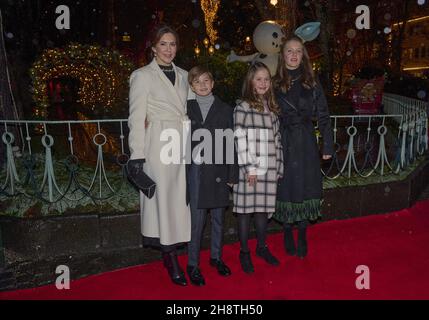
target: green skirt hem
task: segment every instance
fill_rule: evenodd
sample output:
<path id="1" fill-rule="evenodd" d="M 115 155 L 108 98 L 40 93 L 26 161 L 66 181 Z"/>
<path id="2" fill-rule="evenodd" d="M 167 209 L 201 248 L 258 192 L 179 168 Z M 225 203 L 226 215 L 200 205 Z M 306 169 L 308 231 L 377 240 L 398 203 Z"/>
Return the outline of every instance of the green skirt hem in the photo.
<path id="1" fill-rule="evenodd" d="M 305 200 L 301 203 L 297 203 L 278 201 L 276 203 L 276 211 L 273 215 L 274 219 L 282 223 L 293 223 L 305 220 L 309 220 L 313 221 L 319 219 L 321 216 L 321 199 L 311 199 L 309 200 Z"/>

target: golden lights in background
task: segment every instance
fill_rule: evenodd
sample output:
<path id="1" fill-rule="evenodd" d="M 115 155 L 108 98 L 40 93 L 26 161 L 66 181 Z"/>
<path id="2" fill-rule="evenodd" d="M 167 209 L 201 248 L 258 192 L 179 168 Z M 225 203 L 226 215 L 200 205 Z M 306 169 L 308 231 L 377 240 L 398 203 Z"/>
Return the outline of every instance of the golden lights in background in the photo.
<path id="1" fill-rule="evenodd" d="M 122 41 L 125 42 L 131 42 L 131 36 L 126 32 L 125 32 L 122 37 Z"/>
<path id="2" fill-rule="evenodd" d="M 127 81 L 133 67 L 131 63 L 123 56 L 116 51 L 92 45 L 71 44 L 64 48 L 47 49 L 33 65 L 30 71 L 33 84 L 33 96 L 36 106 L 33 113 L 36 119 L 43 119 L 47 117 L 47 110 L 50 103 L 48 95 L 48 81 L 54 78 L 68 77 L 79 80 L 79 86 L 78 94 L 79 98 L 77 102 L 93 110 L 98 106 L 107 109 L 111 108 L 121 97 L 122 91 L 117 89 L 124 89 L 127 85 Z"/>
<path id="3" fill-rule="evenodd" d="M 218 39 L 217 30 L 215 30 L 214 26 L 214 22 L 217 16 L 217 12 L 220 4 L 220 0 L 201 0 L 201 7 L 204 13 L 205 22 L 206 28 L 206 32 L 212 45 L 215 44 L 216 40 Z"/>
<path id="4" fill-rule="evenodd" d="M 320 72 L 321 70 L 321 62 L 320 60 L 316 60 L 312 62 L 312 68 L 314 72 Z"/>
<path id="5" fill-rule="evenodd" d="M 218 45 L 214 46 L 210 44 L 210 42 L 208 38 L 206 38 L 203 40 L 203 44 L 205 48 L 204 54 L 208 52 L 211 56 L 215 51 L 215 47 L 217 49 L 219 48 Z M 195 44 L 194 50 L 195 54 L 198 57 L 200 55 L 201 51 L 198 41 L 196 41 Z"/>
<path id="6" fill-rule="evenodd" d="M 201 51 L 198 45 L 197 45 L 194 50 L 197 57 L 198 57 Z"/>
<path id="7" fill-rule="evenodd" d="M 339 93 L 340 85 L 340 74 L 337 72 L 335 72 L 333 76 L 333 95 L 335 96 L 339 96 L 340 92 Z"/>

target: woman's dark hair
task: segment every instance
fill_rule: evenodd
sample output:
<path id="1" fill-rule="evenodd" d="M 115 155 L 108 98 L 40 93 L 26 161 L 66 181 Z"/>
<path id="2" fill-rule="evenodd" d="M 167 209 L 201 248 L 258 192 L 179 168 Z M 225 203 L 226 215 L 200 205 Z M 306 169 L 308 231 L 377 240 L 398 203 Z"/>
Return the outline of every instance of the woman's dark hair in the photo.
<path id="1" fill-rule="evenodd" d="M 268 67 L 264 63 L 257 61 L 250 66 L 244 80 L 242 90 L 242 99 L 248 103 L 250 107 L 255 109 L 259 112 L 263 112 L 264 110 L 263 100 L 256 94 L 252 81 L 254 78 L 257 71 L 261 69 L 265 69 L 270 77 L 271 79 L 271 75 Z M 269 110 L 277 115 L 280 114 L 280 110 L 275 99 L 272 83 L 271 83 L 268 91 L 264 95 L 264 97 L 267 101 Z"/>
<path id="2" fill-rule="evenodd" d="M 287 70 L 286 63 L 284 56 L 284 51 L 287 44 L 291 41 L 295 41 L 299 42 L 302 46 L 303 50 L 303 55 L 300 67 L 302 68 L 302 76 L 300 80 L 303 86 L 308 89 L 315 87 L 317 83 L 316 79 L 309 56 L 308 52 L 303 42 L 299 37 L 295 36 L 291 36 L 284 41 L 281 46 L 276 74 L 273 79 L 273 83 L 275 88 L 284 92 L 289 91 L 291 84 L 291 78 Z"/>
<path id="3" fill-rule="evenodd" d="M 148 48 L 149 52 L 149 56 L 152 60 L 154 57 L 154 53 L 152 49 L 155 45 L 159 42 L 163 35 L 170 33 L 174 35 L 176 42 L 176 47 L 179 48 L 179 38 L 178 34 L 174 29 L 169 26 L 165 24 L 160 24 L 153 30 L 152 31 L 149 39 L 150 43 L 149 47 Z"/>

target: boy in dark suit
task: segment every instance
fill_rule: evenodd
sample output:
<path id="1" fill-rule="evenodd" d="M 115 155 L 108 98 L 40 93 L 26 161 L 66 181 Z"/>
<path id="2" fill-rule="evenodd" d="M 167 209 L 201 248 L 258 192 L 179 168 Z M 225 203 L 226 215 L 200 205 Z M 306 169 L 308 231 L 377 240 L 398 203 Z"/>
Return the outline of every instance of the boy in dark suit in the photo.
<path id="1" fill-rule="evenodd" d="M 229 204 L 230 187 L 238 181 L 238 169 L 234 147 L 227 145 L 223 142 L 223 157 L 219 163 L 220 153 L 216 155 L 216 151 L 219 146 L 219 141 L 215 141 L 215 131 L 231 129 L 230 134 L 232 134 L 233 126 L 233 109 L 212 93 L 214 82 L 213 77 L 209 70 L 197 65 L 188 72 L 188 80 L 192 90 L 196 96 L 194 100 L 188 100 L 187 107 L 187 113 L 191 123 L 191 134 L 200 138 L 192 141 L 192 160 L 187 172 L 188 190 L 191 212 L 191 240 L 188 245 L 188 263 L 187 270 L 191 283 L 198 286 L 206 285 L 199 266 L 199 257 L 202 237 L 207 214 L 210 210 L 212 224 L 211 233 L 211 252 L 210 265 L 216 268 L 219 274 L 223 276 L 228 276 L 232 273 L 221 259 L 222 249 L 223 225 L 225 209 Z M 234 152 L 234 157 L 232 163 L 227 163 L 227 152 Z M 210 134 L 211 138 L 204 141 L 205 137 L 198 132 Z M 206 148 L 211 148 L 211 156 Z"/>

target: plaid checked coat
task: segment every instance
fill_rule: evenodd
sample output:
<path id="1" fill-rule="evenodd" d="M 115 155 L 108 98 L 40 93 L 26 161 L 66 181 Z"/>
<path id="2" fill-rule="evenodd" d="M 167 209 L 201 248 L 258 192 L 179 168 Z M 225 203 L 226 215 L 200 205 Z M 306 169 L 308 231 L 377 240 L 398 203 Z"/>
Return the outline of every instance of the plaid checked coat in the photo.
<path id="1" fill-rule="evenodd" d="M 234 110 L 234 131 L 236 135 L 235 141 L 237 150 L 239 166 L 239 183 L 233 186 L 233 196 L 234 204 L 233 211 L 240 214 L 257 213 L 271 213 L 275 212 L 276 204 L 276 198 L 278 178 L 283 175 L 283 153 L 280 134 L 278 117 L 272 112 L 259 112 L 255 109 L 251 108 L 247 102 L 241 102 Z M 257 174 L 257 181 L 255 186 L 249 186 L 247 179 L 247 174 Z"/>

